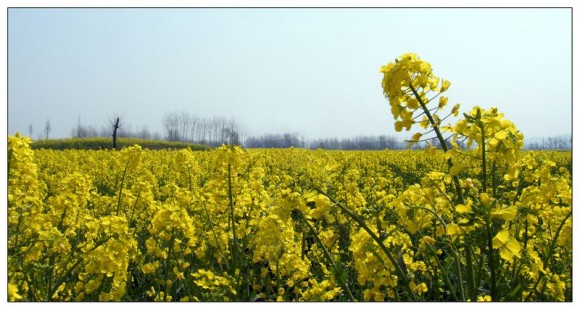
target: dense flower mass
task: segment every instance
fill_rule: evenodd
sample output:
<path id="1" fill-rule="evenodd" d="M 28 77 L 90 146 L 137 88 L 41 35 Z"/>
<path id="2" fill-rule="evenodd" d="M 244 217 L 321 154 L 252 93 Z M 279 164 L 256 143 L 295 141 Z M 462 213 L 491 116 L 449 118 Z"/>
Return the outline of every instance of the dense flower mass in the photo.
<path id="1" fill-rule="evenodd" d="M 8 268 L 10 301 L 198 301 L 246 300 L 301 301 L 355 300 L 410 300 L 409 293 L 419 300 L 462 300 L 456 283 L 446 280 L 454 274 L 442 272 L 436 265 L 465 265 L 463 242 L 479 237 L 485 220 L 477 216 L 488 207 L 489 219 L 495 221 L 492 245 L 499 257 L 497 267 L 508 270 L 523 287 L 516 295 L 533 300 L 566 300 L 569 294 L 571 281 L 569 265 L 571 250 L 571 223 L 567 218 L 570 202 L 570 153 L 530 152 L 516 166 L 517 173 L 506 168 L 505 177 L 497 177 L 507 198 L 479 193 L 480 179 L 462 179 L 463 190 L 474 194 L 462 205 L 453 205 L 452 180 L 446 172 L 445 155 L 439 151 L 434 154 L 412 151 L 372 151 L 246 150 L 225 147 L 209 152 L 143 150 L 136 147 L 125 151 L 29 150 L 27 138 L 12 135 L 9 139 L 9 253 Z M 487 248 L 473 246 L 473 265 L 482 265 L 476 299 L 489 298 L 485 265 Z M 365 221 L 395 258 L 395 264 L 368 233 L 337 207 L 339 203 Z M 475 174 L 480 167 L 469 160 L 460 174 Z M 406 282 L 397 274 L 397 266 L 403 268 Z M 514 282 L 501 282 L 505 289 Z"/>
<path id="2" fill-rule="evenodd" d="M 332 151 L 299 149 L 249 150 L 227 145 L 205 152 L 142 149 L 139 145 L 121 150 L 31 150 L 28 137 L 8 136 L 8 301 L 572 301 L 571 152 L 522 151 L 523 134 L 495 108 L 475 108 L 454 124 L 441 125 L 449 115 L 459 116 L 459 105 L 455 105 L 445 118 L 437 114 L 446 107 L 449 99 L 441 95 L 451 84 L 434 75 L 430 64 L 409 53 L 382 67 L 383 89 L 391 107 L 397 131 L 408 130 L 417 122 L 424 131 L 415 133 L 409 143 L 414 144 L 431 139 L 424 151 Z"/>

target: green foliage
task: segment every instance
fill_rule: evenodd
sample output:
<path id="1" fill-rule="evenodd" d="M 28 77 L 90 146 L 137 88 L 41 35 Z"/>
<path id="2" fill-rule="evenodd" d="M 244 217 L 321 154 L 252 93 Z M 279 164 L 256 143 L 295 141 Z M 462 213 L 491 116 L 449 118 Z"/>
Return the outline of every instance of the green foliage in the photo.
<path id="1" fill-rule="evenodd" d="M 50 149 L 63 150 L 67 149 L 86 150 L 91 150 L 112 149 L 112 140 L 109 138 L 97 137 L 95 138 L 72 138 L 36 141 L 31 144 L 31 149 Z M 151 140 L 132 138 L 119 138 L 117 141 L 118 149 L 129 147 L 134 145 L 138 145 L 145 149 L 150 149 L 154 150 L 163 149 L 190 149 L 195 151 L 200 150 L 209 150 L 209 146 L 179 142 L 171 142 L 167 141 Z"/>

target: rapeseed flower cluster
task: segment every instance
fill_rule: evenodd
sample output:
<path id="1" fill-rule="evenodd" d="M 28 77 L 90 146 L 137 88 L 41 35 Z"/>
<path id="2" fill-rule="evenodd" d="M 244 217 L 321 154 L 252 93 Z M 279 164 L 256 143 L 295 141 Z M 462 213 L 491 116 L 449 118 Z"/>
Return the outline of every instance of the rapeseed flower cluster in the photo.
<path id="1" fill-rule="evenodd" d="M 557 277 L 558 284 L 550 284 L 545 272 L 547 261 L 553 260 L 550 256 L 558 250 L 554 244 L 568 242 L 571 208 L 569 176 L 564 167 L 555 170 L 555 163 L 548 160 L 538 164 L 532 155 L 521 156 L 520 151 L 523 146 L 523 134 L 495 108 L 485 109 L 475 107 L 454 125 L 440 126 L 441 122 L 435 114 L 449 99 L 443 99 L 437 108 L 427 107 L 425 103 L 431 101 L 424 94 L 447 87 L 438 87 L 440 81 L 431 72 L 431 66 L 413 54 L 405 54 L 380 69 L 384 75 L 383 88 L 395 119 L 403 119 L 394 123 L 398 132 L 402 126 L 409 130 L 414 121 L 414 112 L 424 113 L 429 122 L 424 127 L 430 127 L 439 140 L 448 168 L 428 174 L 420 184 L 411 185 L 392 202 L 399 217 L 399 225 L 404 227 L 411 233 L 432 240 L 425 243 L 432 252 L 432 273 L 447 273 L 443 263 L 456 263 L 461 294 L 451 288 L 455 300 L 518 300 L 545 299 L 546 288 L 555 295 L 553 299 L 562 299 L 566 284 Z M 481 283 L 475 281 L 475 277 L 484 279 L 490 290 L 490 295 L 481 296 Z M 433 245 L 452 251 L 452 256 L 439 257 Z M 435 147 L 429 143 L 425 151 L 431 156 L 435 155 Z M 548 247 L 549 251 L 537 252 L 538 241 Z M 511 269 L 512 277 L 506 281 L 497 280 Z M 422 135 L 417 133 L 409 143 L 417 143 Z M 550 230 L 549 234 L 541 236 L 537 232 Z M 544 224 L 544 220 L 550 221 L 551 229 Z M 458 109 L 454 108 L 450 114 L 457 115 Z M 519 290 L 513 290 L 514 285 L 521 285 Z M 460 146 L 465 141 L 467 150 Z M 445 132 L 452 134 L 445 138 Z M 517 275 L 514 269 L 521 269 Z M 450 281 L 442 283 L 451 286 Z"/>

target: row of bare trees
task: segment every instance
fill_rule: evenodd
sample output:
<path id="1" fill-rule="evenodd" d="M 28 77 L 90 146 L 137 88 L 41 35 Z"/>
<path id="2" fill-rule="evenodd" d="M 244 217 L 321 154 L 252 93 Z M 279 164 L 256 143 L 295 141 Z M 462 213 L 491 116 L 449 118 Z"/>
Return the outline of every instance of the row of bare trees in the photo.
<path id="1" fill-rule="evenodd" d="M 48 139 L 50 134 L 52 130 L 52 127 L 48 118 L 44 126 L 43 132 L 38 134 L 38 139 Z M 33 132 L 34 134 L 34 129 L 32 124 L 29 124 L 28 129 L 28 135 L 32 140 Z"/>
<path id="2" fill-rule="evenodd" d="M 79 114 L 77 124 L 71 129 L 71 136 L 77 138 L 102 137 L 111 137 L 112 133 L 115 137 L 129 137 L 147 139 L 176 141 L 217 146 L 224 144 L 231 144 L 240 145 L 243 137 L 239 132 L 237 123 L 234 118 L 227 118 L 223 116 L 217 116 L 209 118 L 204 118 L 185 111 L 181 112 L 173 112 L 165 114 L 162 119 L 162 123 L 164 131 L 163 135 L 156 132 L 151 132 L 146 125 L 137 130 L 132 130 L 131 125 L 126 124 L 125 117 L 121 115 L 115 115 L 109 118 L 104 125 L 98 129 L 91 125 L 83 125 Z M 39 135 L 38 139 L 48 139 L 52 128 L 48 119 L 44 129 L 44 135 Z M 33 127 L 31 123 L 28 128 L 30 137 L 33 133 Z"/>
<path id="3" fill-rule="evenodd" d="M 301 148 L 306 147 L 306 142 L 303 138 L 299 138 L 298 134 L 294 133 L 286 133 L 284 134 L 267 134 L 260 136 L 253 136 L 246 138 L 244 142 L 244 146 L 248 148 L 287 148 L 292 147 Z"/>
<path id="4" fill-rule="evenodd" d="M 151 133 L 149 129 L 145 124 L 141 129 L 133 130 L 130 124 L 126 124 L 125 117 L 121 115 L 113 115 L 98 129 L 91 125 L 83 125 L 79 116 L 76 126 L 71 129 L 71 136 L 76 138 L 99 137 L 111 137 L 111 135 L 115 133 L 115 127 L 117 128 L 116 133 L 116 137 L 125 137 L 160 140 L 163 137 L 158 133 L 155 132 Z"/>
<path id="5" fill-rule="evenodd" d="M 227 118 L 223 116 L 217 116 L 210 118 L 199 117 L 186 111 L 180 112 L 171 112 L 164 115 L 162 119 L 162 123 L 166 139 L 172 141 L 189 142 L 214 146 L 224 144 L 231 144 L 240 145 L 240 135 L 237 123 L 234 118 Z"/>
<path id="6" fill-rule="evenodd" d="M 300 136 L 296 133 L 286 133 L 284 134 L 267 134 L 260 136 L 253 136 L 246 138 L 243 144 L 248 148 L 284 148 L 295 147 L 315 149 L 319 148 L 335 150 L 372 150 L 395 149 L 401 149 L 405 147 L 405 144 L 398 141 L 394 137 L 382 135 L 378 136 L 359 136 L 352 138 L 330 138 L 306 139 Z"/>
<path id="7" fill-rule="evenodd" d="M 327 138 L 311 140 L 308 144 L 310 149 L 318 148 L 348 150 L 373 150 L 396 149 L 403 149 L 405 145 L 392 136 L 378 135 L 380 136 L 359 136 L 352 138 Z"/>
<path id="8" fill-rule="evenodd" d="M 541 138 L 543 140 L 530 143 L 524 148 L 528 149 L 533 150 L 558 149 L 572 149 L 572 137 L 559 136 L 557 137 L 553 137 Z"/>
<path id="9" fill-rule="evenodd" d="M 246 137 L 239 131 L 237 121 L 232 117 L 217 116 L 209 118 L 199 117 L 186 111 L 166 113 L 162 118 L 163 134 L 156 132 L 151 132 L 146 125 L 137 130 L 132 130 L 130 125 L 125 124 L 124 117 L 117 115 L 110 117 L 106 123 L 98 130 L 91 125 L 87 126 L 81 124 L 80 115 L 78 119 L 77 124 L 71 131 L 72 137 L 84 138 L 89 137 L 111 137 L 113 133 L 118 137 L 130 137 L 146 139 L 177 141 L 215 146 L 226 144 L 241 145 L 248 148 L 284 148 L 295 147 L 315 149 L 317 148 L 351 150 L 367 150 L 402 149 L 407 145 L 391 136 L 360 136 L 352 138 L 330 138 L 306 139 L 297 133 L 271 134 Z M 564 136 L 549 137 L 527 144 L 525 149 L 572 149 L 572 137 Z M 43 132 L 38 134 L 38 139 L 48 139 L 52 129 L 49 119 L 43 127 Z M 33 135 L 33 127 L 31 123 L 28 128 L 29 137 Z M 418 145 L 412 148 L 423 148 L 424 145 Z"/>

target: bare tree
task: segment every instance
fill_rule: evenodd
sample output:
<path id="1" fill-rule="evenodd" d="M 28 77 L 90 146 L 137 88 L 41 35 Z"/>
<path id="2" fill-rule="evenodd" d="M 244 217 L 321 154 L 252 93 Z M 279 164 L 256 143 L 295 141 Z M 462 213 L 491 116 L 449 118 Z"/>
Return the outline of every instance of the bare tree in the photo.
<path id="1" fill-rule="evenodd" d="M 228 132 L 227 131 L 228 126 L 227 121 L 224 116 L 220 116 L 215 118 L 218 136 L 218 144 L 221 145 L 227 143 L 226 140 Z"/>
<path id="2" fill-rule="evenodd" d="M 90 125 L 88 126 L 83 126 L 81 123 L 80 114 L 78 117 L 77 125 L 71 129 L 71 136 L 74 137 L 79 138 L 83 138 L 101 136 L 108 136 L 110 132 L 108 128 L 102 130 L 101 134 L 99 134 L 98 130 L 94 127 Z"/>
<path id="3" fill-rule="evenodd" d="M 166 138 L 170 141 L 178 141 L 179 139 L 179 116 L 176 112 L 172 112 L 164 115 L 162 119 L 162 123 L 164 128 L 165 128 L 166 134 Z"/>
<path id="4" fill-rule="evenodd" d="M 208 120 L 203 118 L 198 121 L 198 142 L 200 142 L 202 144 L 206 144 L 207 142 L 206 138 L 208 130 Z"/>
<path id="5" fill-rule="evenodd" d="M 217 145 L 221 145 L 225 143 L 226 135 L 227 122 L 224 116 L 216 116 L 212 118 L 214 133 L 214 145 L 219 146 Z"/>
<path id="6" fill-rule="evenodd" d="M 190 116 L 188 112 L 186 111 L 182 111 L 180 115 L 178 117 L 179 127 L 179 131 L 180 135 L 178 139 L 179 140 L 185 142 L 188 140 L 188 136 L 190 124 Z"/>
<path id="7" fill-rule="evenodd" d="M 145 125 L 143 125 L 142 129 L 139 131 L 138 136 L 139 138 L 146 139 L 151 139 L 151 133 L 149 131 L 148 127 Z"/>
<path id="8" fill-rule="evenodd" d="M 217 133 L 216 130 L 217 125 L 216 127 L 215 117 L 212 119 L 208 119 L 207 126 L 208 143 L 209 145 L 213 145 L 215 144 L 214 142 L 216 138 Z"/>
<path id="9" fill-rule="evenodd" d="M 98 132 L 96 128 L 92 126 L 88 126 L 90 127 L 85 128 L 86 132 L 86 136 L 89 137 L 94 137 L 98 136 Z"/>
<path id="10" fill-rule="evenodd" d="M 240 138 L 237 126 L 237 124 L 236 120 L 232 117 L 227 121 L 226 128 L 226 136 L 227 140 L 226 142 L 231 145 L 240 145 Z"/>
<path id="11" fill-rule="evenodd" d="M 162 124 L 164 128 L 167 140 L 173 141 L 192 142 L 215 146 L 222 144 L 240 144 L 240 136 L 237 128 L 237 124 L 234 118 L 228 119 L 223 116 L 215 116 L 211 118 L 201 118 L 186 111 L 176 112 L 166 113 L 162 119 Z"/>
<path id="12" fill-rule="evenodd" d="M 47 141 L 49 137 L 49 133 L 51 132 L 51 127 L 49 119 L 48 118 L 44 128 L 44 129 L 45 134 Z"/>
<path id="13" fill-rule="evenodd" d="M 29 136 L 32 140 L 33 128 L 32 123 L 31 125 L 30 123 L 28 128 Z"/>
<path id="14" fill-rule="evenodd" d="M 108 127 L 113 130 L 112 136 L 113 140 L 113 148 L 116 149 L 117 145 L 117 140 L 118 132 L 119 128 L 123 127 L 125 120 L 124 122 L 124 117 L 120 115 L 113 115 L 113 117 L 109 118 L 108 123 Z"/>
<path id="15" fill-rule="evenodd" d="M 117 117 L 113 127 L 113 132 L 112 137 L 113 135 L 113 148 L 116 149 L 116 147 L 117 131 L 120 127 L 120 119 L 121 118 Z"/>
<path id="16" fill-rule="evenodd" d="M 74 137 L 81 138 L 87 137 L 87 133 L 85 128 L 81 125 L 81 119 L 79 114 L 76 128 L 73 128 L 72 136 Z"/>
<path id="17" fill-rule="evenodd" d="M 189 119 L 190 123 L 190 128 L 191 142 L 194 142 L 195 140 L 195 135 L 196 131 L 198 128 L 198 124 L 199 120 L 197 116 L 192 114 Z"/>

